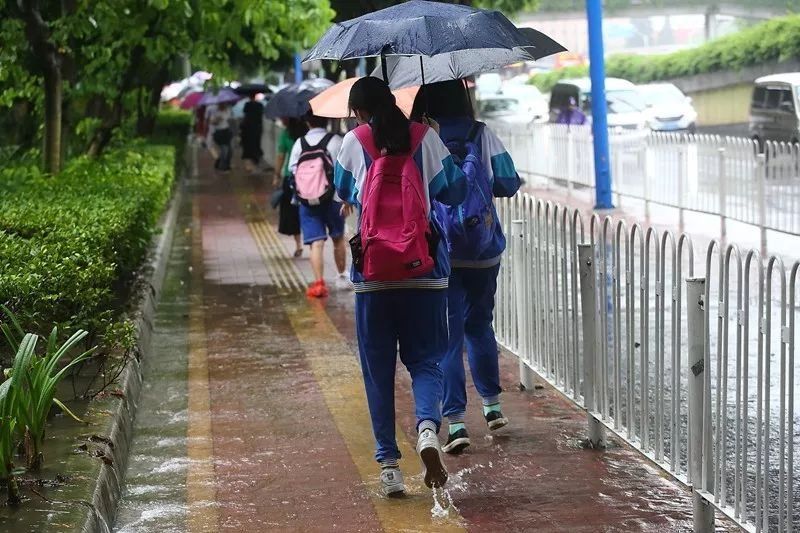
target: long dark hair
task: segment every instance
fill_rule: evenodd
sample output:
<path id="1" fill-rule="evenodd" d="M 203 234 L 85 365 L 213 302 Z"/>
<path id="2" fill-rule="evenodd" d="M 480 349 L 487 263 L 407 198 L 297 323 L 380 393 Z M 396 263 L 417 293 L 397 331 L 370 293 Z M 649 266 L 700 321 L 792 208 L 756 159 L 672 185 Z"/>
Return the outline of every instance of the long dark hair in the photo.
<path id="1" fill-rule="evenodd" d="M 301 137 L 305 135 L 308 131 L 308 127 L 305 122 L 302 118 L 289 117 L 283 119 L 288 134 L 292 140 L 296 140 Z"/>
<path id="2" fill-rule="evenodd" d="M 360 111 L 367 113 L 371 118 L 370 122 L 376 147 L 380 150 L 384 149 L 391 154 L 400 154 L 410 152 L 410 122 L 396 104 L 395 98 L 386 82 L 376 77 L 364 77 L 355 82 L 351 89 L 348 104 L 351 112 Z"/>
<path id="3" fill-rule="evenodd" d="M 425 113 L 434 119 L 451 118 L 467 118 L 474 119 L 474 111 L 467 90 L 462 80 L 450 80 L 421 86 L 415 98 L 411 114 L 411 120 L 419 121 Z"/>

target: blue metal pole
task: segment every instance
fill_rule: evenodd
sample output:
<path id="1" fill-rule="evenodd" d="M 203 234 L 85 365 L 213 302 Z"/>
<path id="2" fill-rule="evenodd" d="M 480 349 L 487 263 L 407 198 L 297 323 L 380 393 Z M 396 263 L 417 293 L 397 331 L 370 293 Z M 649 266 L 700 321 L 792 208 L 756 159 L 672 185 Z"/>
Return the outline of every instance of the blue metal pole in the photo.
<path id="1" fill-rule="evenodd" d="M 602 23 L 602 0 L 586 0 L 586 7 L 588 23 L 590 74 L 591 79 L 592 123 L 594 146 L 596 209 L 613 209 L 609 151 L 607 112 L 607 104 L 605 94 L 605 82 L 604 49 Z"/>
<path id="2" fill-rule="evenodd" d="M 302 58 L 299 53 L 295 53 L 294 58 L 295 83 L 301 83 L 303 80 L 302 66 L 301 61 L 302 63 Z"/>

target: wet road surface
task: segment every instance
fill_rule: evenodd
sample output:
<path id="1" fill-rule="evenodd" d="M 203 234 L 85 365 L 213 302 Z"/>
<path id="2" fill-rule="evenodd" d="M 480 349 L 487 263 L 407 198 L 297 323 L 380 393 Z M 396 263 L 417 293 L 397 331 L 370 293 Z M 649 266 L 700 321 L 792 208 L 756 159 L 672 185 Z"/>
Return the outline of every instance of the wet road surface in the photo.
<path id="1" fill-rule="evenodd" d="M 496 434 L 489 435 L 472 389 L 467 420 L 474 444 L 462 456 L 446 458 L 451 477 L 447 487 L 454 506 L 434 518 L 432 493 L 422 484 L 419 463 L 413 452 L 414 424 L 409 376 L 400 371 L 397 390 L 398 434 L 409 495 L 403 499 L 389 500 L 379 496 L 372 435 L 355 347 L 352 292 L 335 292 L 325 301 L 308 301 L 300 288 L 309 274 L 308 259 L 286 260 L 293 245 L 275 234 L 271 212 L 264 212 L 268 194 L 258 180 L 238 175 L 213 175 L 205 159 L 183 207 L 162 302 L 157 313 L 153 356 L 144 364 L 145 386 L 140 402 L 127 481 L 115 528 L 118 532 L 402 531 L 679 532 L 691 530 L 691 495 L 618 442 L 605 452 L 582 449 L 585 416 L 546 384 L 533 391 L 519 392 L 516 360 L 507 355 L 501 359 L 504 411 L 512 423 Z M 718 517 L 719 530 L 738 530 Z M 328 279 L 335 270 L 327 264 Z"/>

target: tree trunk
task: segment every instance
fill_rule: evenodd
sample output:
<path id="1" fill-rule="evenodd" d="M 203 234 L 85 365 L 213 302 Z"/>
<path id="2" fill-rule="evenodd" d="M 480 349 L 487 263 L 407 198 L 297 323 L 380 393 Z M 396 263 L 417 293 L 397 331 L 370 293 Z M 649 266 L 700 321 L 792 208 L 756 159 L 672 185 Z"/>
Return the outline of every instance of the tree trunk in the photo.
<path id="1" fill-rule="evenodd" d="M 51 39 L 50 25 L 43 18 L 40 7 L 39 2 L 35 0 L 19 0 L 18 4 L 25 26 L 26 37 L 36 58 L 40 63 L 40 67 L 44 78 L 45 92 L 44 164 L 46 172 L 55 173 L 60 172 L 61 164 L 61 145 L 62 93 L 61 54 Z"/>
<path id="2" fill-rule="evenodd" d="M 111 140 L 114 129 L 118 127 L 122 122 L 124 107 L 124 97 L 133 86 L 133 82 L 141 66 L 141 62 L 144 55 L 144 47 L 140 45 L 134 48 L 127 68 L 121 80 L 118 91 L 113 104 L 111 112 L 97 129 L 91 141 L 87 150 L 87 154 L 92 157 L 99 156 Z"/>
<path id="3" fill-rule="evenodd" d="M 153 134 L 155 127 L 159 107 L 161 91 L 168 78 L 168 71 L 162 67 L 152 79 L 147 97 L 147 105 L 142 110 L 140 107 L 140 113 L 137 122 L 136 132 L 138 136 L 149 136 Z"/>
<path id="4" fill-rule="evenodd" d="M 58 68 L 46 70 L 44 75 L 45 97 L 44 159 L 45 169 L 48 173 L 55 174 L 61 170 L 62 150 L 61 140 L 62 128 L 62 81 L 60 72 Z"/>

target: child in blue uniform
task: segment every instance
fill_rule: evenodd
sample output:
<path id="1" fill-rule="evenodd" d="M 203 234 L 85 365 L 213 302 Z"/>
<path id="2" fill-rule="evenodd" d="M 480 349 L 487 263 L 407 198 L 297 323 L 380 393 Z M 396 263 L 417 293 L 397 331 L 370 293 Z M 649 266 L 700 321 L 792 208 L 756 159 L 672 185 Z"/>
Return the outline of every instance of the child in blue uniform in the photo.
<path id="1" fill-rule="evenodd" d="M 381 486 L 385 495 L 400 495 L 405 489 L 398 463 L 400 455 L 395 436 L 395 371 L 399 345 L 399 357 L 411 375 L 418 431 L 417 451 L 425 467 L 425 481 L 428 486 L 443 486 L 447 479 L 437 435 L 441 422 L 442 372 L 439 363 L 447 350 L 447 288 L 450 265 L 446 246 L 441 242 L 434 251 L 435 267 L 429 275 L 393 281 L 368 281 L 353 267 L 351 277 L 356 295 L 356 324 L 360 358 L 374 434 L 377 444 L 376 459 L 381 467 Z M 353 85 L 349 100 L 350 107 L 360 124 L 369 124 L 376 148 L 383 154 L 397 155 L 411 152 L 411 124 L 396 105 L 388 85 L 380 78 L 364 77 Z M 424 182 L 426 210 L 430 219 L 431 198 L 455 206 L 465 198 L 464 174 L 454 165 L 450 154 L 434 130 L 427 130 L 412 157 Z M 361 212 L 364 183 L 371 162 L 355 134 L 351 132 L 344 137 L 334 172 L 337 194 L 345 203 L 343 210 L 347 215 L 355 208 Z"/>
<path id="2" fill-rule="evenodd" d="M 442 450 L 449 453 L 459 453 L 471 443 L 464 422 L 467 401 L 463 351 L 466 340 L 467 356 L 474 383 L 483 403 L 483 414 L 490 430 L 499 429 L 508 423 L 501 410 L 498 350 L 492 325 L 497 281 L 501 257 L 507 243 L 499 222 L 495 226 L 491 242 L 483 252 L 473 257 L 451 256 L 451 273 L 448 288 L 449 343 L 447 354 L 441 364 L 444 376 L 443 413 L 449 420 L 448 440 Z M 415 100 L 412 117 L 428 116 L 439 122 L 440 136 L 445 142 L 465 139 L 475 125 L 474 115 L 466 89 L 461 80 L 455 80 L 422 86 Z M 481 155 L 481 160 L 494 197 L 512 197 L 522 185 L 512 160 L 499 138 L 484 124 L 476 139 Z M 492 206 L 493 215 L 497 221 L 497 214 Z"/>

